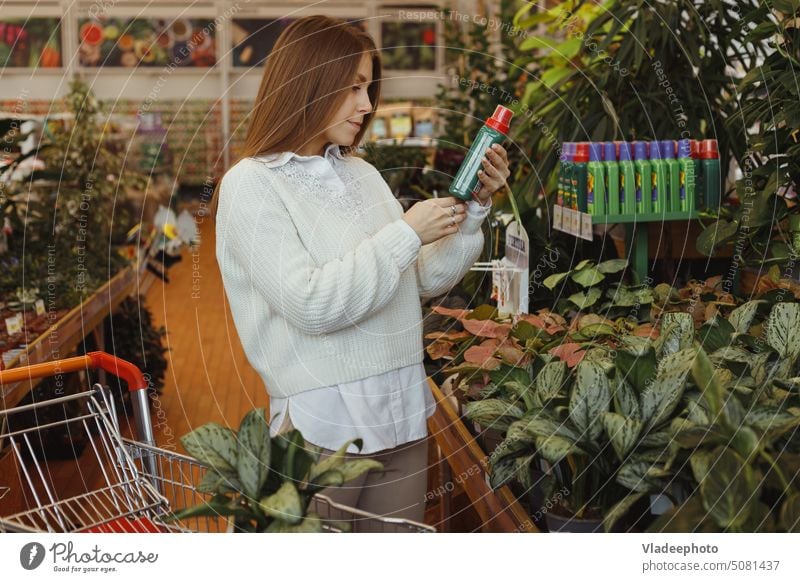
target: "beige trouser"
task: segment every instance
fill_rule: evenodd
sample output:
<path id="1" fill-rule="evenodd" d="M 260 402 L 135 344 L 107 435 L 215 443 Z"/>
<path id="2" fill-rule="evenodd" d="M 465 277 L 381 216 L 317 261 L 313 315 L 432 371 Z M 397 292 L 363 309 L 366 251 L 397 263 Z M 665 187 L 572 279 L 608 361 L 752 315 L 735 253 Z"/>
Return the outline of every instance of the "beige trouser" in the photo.
<path id="1" fill-rule="evenodd" d="M 384 467 L 384 471 L 371 471 L 339 487 L 330 487 L 320 492 L 335 502 L 350 507 L 378 515 L 408 519 L 422 523 L 424 518 L 427 483 L 428 438 L 424 438 L 389 449 L 366 455 L 345 454 L 347 459 L 370 458 L 380 461 Z M 287 414 L 280 431 L 282 433 L 293 428 Z M 373 531 L 366 522 L 361 529 L 357 522 L 354 531 Z M 320 459 L 331 455 L 334 451 L 322 448 Z"/>

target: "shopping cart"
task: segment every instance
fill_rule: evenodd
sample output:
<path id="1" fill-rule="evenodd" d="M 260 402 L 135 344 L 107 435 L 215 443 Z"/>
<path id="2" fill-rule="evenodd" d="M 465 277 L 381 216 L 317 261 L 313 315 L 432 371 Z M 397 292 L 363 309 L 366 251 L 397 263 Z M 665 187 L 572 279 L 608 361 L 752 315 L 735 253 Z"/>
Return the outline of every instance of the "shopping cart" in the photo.
<path id="1" fill-rule="evenodd" d="M 10 451 L 17 469 L 17 482 L 0 484 L 5 487 L 25 487 L 27 508 L 6 517 L 0 515 L 0 532 L 99 532 L 103 533 L 206 532 L 230 531 L 229 522 L 224 518 L 198 517 L 175 521 L 173 512 L 193 506 L 211 497 L 198 491 L 194 484 L 201 482 L 207 468 L 193 458 L 156 446 L 149 412 L 147 384 L 141 371 L 134 365 L 104 352 L 92 352 L 82 356 L 0 371 L 0 386 L 90 369 L 102 369 L 126 381 L 130 392 L 138 440 L 122 438 L 113 399 L 108 388 L 95 383 L 89 390 L 0 411 L 0 459 Z M 416 532 L 434 532 L 433 527 L 407 520 L 380 516 L 340 505 L 319 494 L 312 499 L 309 509 L 328 521 L 325 531 Z M 57 470 L 42 457 L 42 432 L 57 428 L 69 430 L 69 434 L 83 436 L 88 444 L 78 463 L 79 476 L 68 483 L 65 491 Z M 56 420 L 28 427 L 15 428 L 14 416 L 27 412 Z M 70 415 L 66 413 L 67 405 L 80 412 Z"/>

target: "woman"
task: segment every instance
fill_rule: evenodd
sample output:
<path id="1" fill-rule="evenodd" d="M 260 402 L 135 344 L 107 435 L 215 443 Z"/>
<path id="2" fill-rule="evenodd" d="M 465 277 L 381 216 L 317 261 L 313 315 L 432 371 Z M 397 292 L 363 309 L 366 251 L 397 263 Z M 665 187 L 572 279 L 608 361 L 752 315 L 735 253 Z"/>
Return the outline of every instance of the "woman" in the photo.
<path id="1" fill-rule="evenodd" d="M 423 366 L 421 298 L 440 296 L 458 283 L 478 257 L 484 244 L 481 224 L 491 205 L 491 196 L 509 176 L 506 152 L 501 146 L 488 153 L 480 176 L 483 187 L 468 204 L 451 197 L 419 201 L 405 213 L 376 168 L 353 154 L 374 115 L 380 94 L 381 62 L 373 40 L 363 30 L 338 19 L 314 16 L 295 21 L 282 33 L 267 60 L 242 158 L 223 176 L 216 199 L 216 252 L 233 318 L 248 359 L 263 379 L 270 398 L 272 434 L 295 427 L 326 455 L 350 439 L 362 438 L 362 449 L 351 446 L 348 453 L 368 454 L 384 463 L 386 471 L 368 474 L 340 489 L 327 491 L 336 501 L 371 512 L 422 521 L 426 491 L 427 435 L 426 419 L 435 409 Z"/>

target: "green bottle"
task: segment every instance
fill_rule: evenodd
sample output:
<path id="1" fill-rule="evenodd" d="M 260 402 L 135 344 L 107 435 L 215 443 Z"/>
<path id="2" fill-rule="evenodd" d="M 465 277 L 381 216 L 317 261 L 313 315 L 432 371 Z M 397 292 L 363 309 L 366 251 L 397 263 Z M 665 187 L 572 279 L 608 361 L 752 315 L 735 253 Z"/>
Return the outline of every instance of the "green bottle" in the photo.
<path id="1" fill-rule="evenodd" d="M 570 167 L 573 143 L 569 142 L 564 142 L 562 146 L 559 171 L 557 204 L 561 206 L 571 207 L 571 182 Z"/>
<path id="2" fill-rule="evenodd" d="M 665 209 L 665 204 L 668 192 L 668 166 L 663 158 L 662 147 L 665 142 L 657 141 L 652 141 L 649 146 L 649 156 L 651 168 L 651 185 L 650 189 L 651 203 L 651 211 L 655 213 L 662 213 Z"/>
<path id="3" fill-rule="evenodd" d="M 668 176 L 667 183 L 668 191 L 664 196 L 666 211 L 675 212 L 681 211 L 680 198 L 679 189 L 680 191 L 680 164 L 675 158 L 675 143 L 671 140 L 666 140 L 661 142 L 661 153 L 668 170 Z"/>
<path id="4" fill-rule="evenodd" d="M 695 168 L 696 163 L 692 156 L 692 140 L 687 139 L 679 140 L 678 147 L 679 183 L 679 192 L 680 210 L 684 212 L 689 212 L 695 210 L 696 206 L 695 180 L 696 176 Z"/>
<path id="5" fill-rule="evenodd" d="M 628 142 L 621 142 L 619 149 L 619 163 L 618 161 L 620 179 L 619 186 L 619 195 L 621 210 L 622 214 L 629 215 L 635 214 L 636 210 L 635 186 L 636 182 L 636 177 L 635 164 L 632 158 L 631 144 Z"/>
<path id="6" fill-rule="evenodd" d="M 586 204 L 587 194 L 589 151 L 589 145 L 586 141 L 575 144 L 575 153 L 571 168 L 572 178 L 572 209 L 587 212 Z"/>
<path id="7" fill-rule="evenodd" d="M 709 209 L 719 210 L 721 202 L 721 179 L 720 164 L 717 140 L 711 139 L 701 141 L 699 154 L 702 176 L 703 192 L 705 207 Z"/>
<path id="8" fill-rule="evenodd" d="M 465 201 L 473 200 L 473 195 L 481 189 L 482 184 L 478 178 L 478 172 L 482 166 L 482 160 L 488 150 L 494 143 L 503 143 L 509 130 L 509 123 L 514 112 L 498 104 L 493 114 L 479 131 L 457 173 L 449 189 L 449 193 Z"/>
<path id="9" fill-rule="evenodd" d="M 651 205 L 652 173 L 650 163 L 648 159 L 647 142 L 637 141 L 634 145 L 635 188 L 636 212 L 646 214 L 651 212 Z"/>
<path id="10" fill-rule="evenodd" d="M 586 206 L 588 214 L 597 215 L 604 215 L 607 213 L 606 204 L 606 177 L 605 166 L 603 162 L 603 143 L 589 143 L 589 161 L 587 165 L 587 201 Z"/>
<path id="11" fill-rule="evenodd" d="M 607 213 L 611 215 L 619 215 L 621 211 L 620 206 L 620 175 L 619 166 L 617 162 L 616 145 L 612 142 L 604 142 L 604 159 L 603 163 L 605 178 L 605 185 L 607 204 Z"/>

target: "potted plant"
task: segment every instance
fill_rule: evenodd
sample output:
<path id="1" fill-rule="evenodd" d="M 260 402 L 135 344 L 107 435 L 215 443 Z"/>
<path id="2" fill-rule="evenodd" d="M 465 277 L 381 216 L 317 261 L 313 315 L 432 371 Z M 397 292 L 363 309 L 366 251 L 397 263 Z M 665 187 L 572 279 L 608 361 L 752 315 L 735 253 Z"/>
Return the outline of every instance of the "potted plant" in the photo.
<path id="1" fill-rule="evenodd" d="M 320 516 L 308 511 L 309 503 L 314 495 L 327 487 L 340 486 L 367 471 L 383 469 L 382 463 L 368 458 L 346 460 L 345 452 L 352 443 L 360 448 L 361 440 L 347 442 L 334 454 L 322 460 L 314 447 L 306 444 L 300 432 L 296 430 L 271 438 L 264 409 L 254 409 L 245 415 L 237 432 L 216 423 L 208 423 L 183 436 L 181 442 L 189 454 L 206 466 L 208 470 L 196 489 L 210 497 L 202 503 L 175 513 L 172 520 L 203 516 L 229 518 L 234 532 L 276 532 L 281 533 L 320 532 L 326 523 Z"/>

